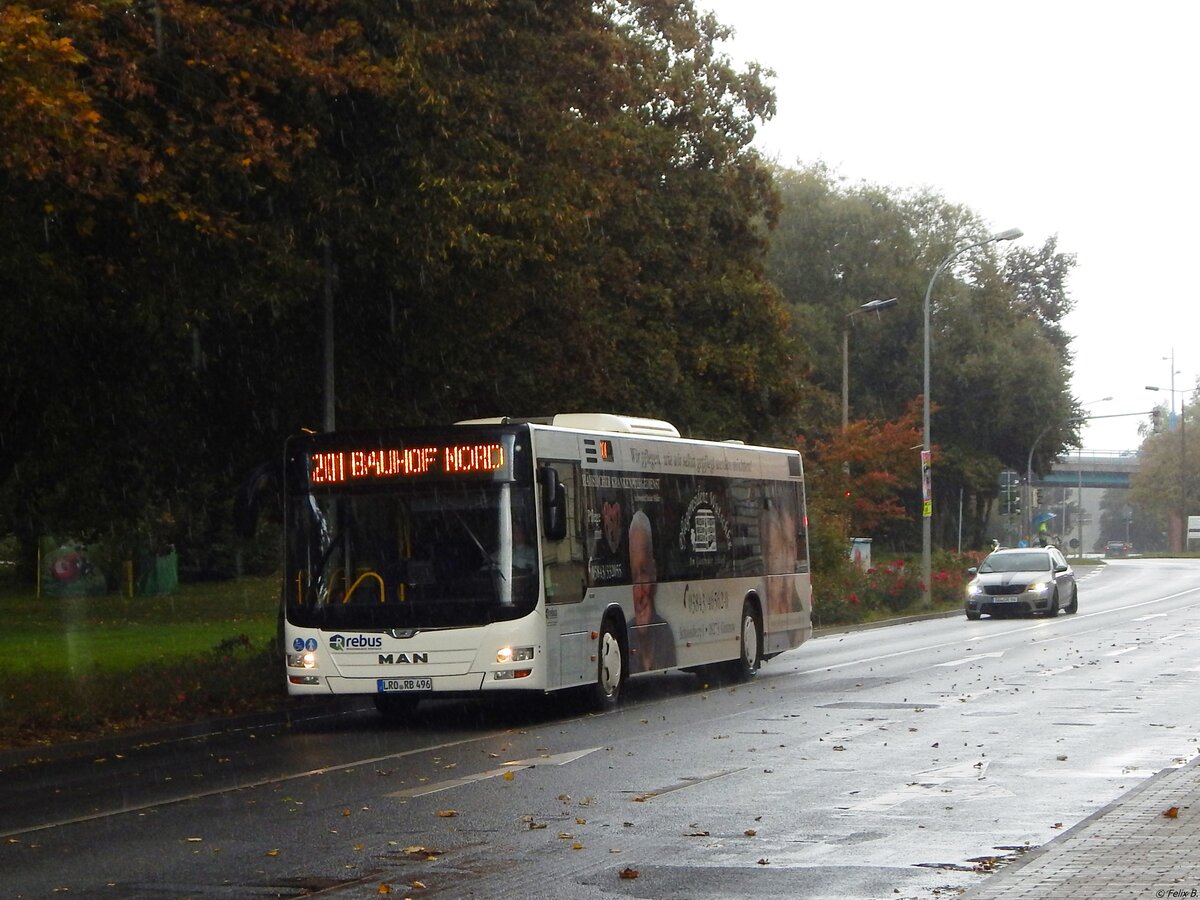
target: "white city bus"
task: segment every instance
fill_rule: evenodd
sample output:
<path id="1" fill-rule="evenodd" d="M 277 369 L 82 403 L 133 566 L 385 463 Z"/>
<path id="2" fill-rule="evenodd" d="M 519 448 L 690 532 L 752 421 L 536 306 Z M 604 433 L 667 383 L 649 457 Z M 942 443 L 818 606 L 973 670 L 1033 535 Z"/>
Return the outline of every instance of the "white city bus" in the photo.
<path id="1" fill-rule="evenodd" d="M 544 420 L 479 419 L 444 428 L 301 435 L 288 440 L 285 457 L 285 555 L 283 621 L 288 691 L 294 694 L 370 694 L 384 714 L 404 714 L 423 698 L 517 690 L 547 692 L 583 687 L 601 708 L 615 704 L 627 677 L 672 669 L 750 678 L 763 661 L 800 644 L 813 633 L 802 457 L 797 451 L 684 439 L 666 422 L 605 414 L 560 414 Z"/>

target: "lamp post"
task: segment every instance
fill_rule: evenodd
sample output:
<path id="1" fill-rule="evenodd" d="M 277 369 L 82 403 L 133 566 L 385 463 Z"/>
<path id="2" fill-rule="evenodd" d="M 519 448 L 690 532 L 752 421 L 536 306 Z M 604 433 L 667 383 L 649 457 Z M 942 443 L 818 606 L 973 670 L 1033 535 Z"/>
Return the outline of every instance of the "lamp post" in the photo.
<path id="1" fill-rule="evenodd" d="M 1013 240 L 1022 236 L 1023 232 L 1015 227 L 957 247 L 940 262 L 931 275 L 924 298 L 923 314 L 923 439 L 921 456 L 922 488 L 922 562 L 923 601 L 926 608 L 932 604 L 931 586 L 932 582 L 931 563 L 932 539 L 931 523 L 932 509 L 930 410 L 930 359 L 931 353 L 930 304 L 933 287 L 938 277 L 962 254 L 972 249 L 994 242 Z M 963 239 L 957 238 L 955 244 Z"/>
<path id="2" fill-rule="evenodd" d="M 1188 544 L 1187 485 L 1186 472 L 1186 436 L 1185 413 L 1186 400 L 1181 396 L 1179 417 L 1180 437 L 1180 462 L 1179 466 L 1180 486 L 1180 547 L 1171 547 L 1172 553 L 1177 550 L 1186 551 Z M 1146 385 L 1144 389 L 1156 392 L 1163 389 L 1157 386 Z M 1175 387 L 1170 387 L 1172 411 L 1174 407 L 1174 401 Z M 1174 355 L 1172 350 L 1172 368 L 1174 364 Z M 1179 393 L 1186 394 L 1184 390 L 1180 389 Z"/>
<path id="3" fill-rule="evenodd" d="M 852 317 L 862 312 L 877 312 L 893 306 L 899 301 L 896 297 L 885 299 L 875 299 L 862 304 L 856 309 L 846 314 L 842 334 L 842 431 L 846 432 L 848 425 L 848 335 Z"/>

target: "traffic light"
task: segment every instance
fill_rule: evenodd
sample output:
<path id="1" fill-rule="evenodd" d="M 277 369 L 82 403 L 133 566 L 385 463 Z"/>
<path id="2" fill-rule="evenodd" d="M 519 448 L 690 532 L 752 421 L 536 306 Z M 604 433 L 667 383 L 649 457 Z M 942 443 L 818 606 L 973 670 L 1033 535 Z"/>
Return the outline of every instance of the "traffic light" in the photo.
<path id="1" fill-rule="evenodd" d="M 1156 407 L 1151 412 L 1152 433 L 1156 434 L 1161 433 L 1163 424 L 1163 411 L 1161 407 Z"/>
<path id="2" fill-rule="evenodd" d="M 1014 470 L 1005 470 L 1000 474 L 999 489 L 1000 510 L 1002 514 L 1010 516 L 1019 514 L 1021 504 L 1020 500 L 1021 494 L 1020 477 Z"/>
<path id="3" fill-rule="evenodd" d="M 1034 507 L 1041 507 L 1042 503 L 1042 490 L 1039 488 L 1033 488 L 1033 498 L 1032 502 Z"/>

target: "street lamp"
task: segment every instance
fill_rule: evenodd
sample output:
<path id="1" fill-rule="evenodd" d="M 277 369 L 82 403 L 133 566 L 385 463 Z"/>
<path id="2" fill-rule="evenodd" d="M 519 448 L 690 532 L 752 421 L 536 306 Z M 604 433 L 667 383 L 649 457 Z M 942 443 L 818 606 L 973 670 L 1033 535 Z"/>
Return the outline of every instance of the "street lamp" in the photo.
<path id="1" fill-rule="evenodd" d="M 1186 453 L 1185 398 L 1181 396 L 1179 418 L 1180 440 L 1180 545 L 1178 549 L 1186 552 L 1188 544 L 1187 484 L 1186 473 Z M 1146 385 L 1144 389 L 1156 392 L 1163 389 L 1157 386 Z M 1175 388 L 1170 387 L 1172 409 L 1173 411 Z M 1179 393 L 1186 395 L 1186 390 L 1180 389 Z M 1174 355 L 1172 350 L 1172 367 L 1174 364 Z M 1178 548 L 1172 547 L 1172 553 Z"/>
<path id="2" fill-rule="evenodd" d="M 932 604 L 932 584 L 931 561 L 932 539 L 931 525 L 932 507 L 930 407 L 930 358 L 931 354 L 930 313 L 930 303 L 932 291 L 937 278 L 962 254 L 972 249 L 994 242 L 1013 240 L 1022 236 L 1023 232 L 1016 227 L 958 247 L 939 263 L 933 272 L 925 293 L 923 309 L 923 353 L 924 359 L 923 382 L 923 438 L 921 458 L 922 484 L 922 565 L 923 599 L 926 608 Z M 956 238 L 956 244 L 963 238 Z"/>
<path id="3" fill-rule="evenodd" d="M 846 314 L 842 334 L 842 431 L 846 432 L 848 425 L 848 334 L 852 317 L 862 312 L 878 312 L 883 309 L 897 305 L 898 299 L 894 297 L 886 299 L 875 299 L 862 304 L 858 308 Z"/>

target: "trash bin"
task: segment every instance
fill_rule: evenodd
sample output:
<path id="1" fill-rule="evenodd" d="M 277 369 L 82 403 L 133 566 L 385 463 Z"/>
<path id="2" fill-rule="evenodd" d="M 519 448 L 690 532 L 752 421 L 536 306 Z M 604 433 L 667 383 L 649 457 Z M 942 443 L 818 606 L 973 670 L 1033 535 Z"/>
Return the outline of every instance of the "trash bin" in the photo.
<path id="1" fill-rule="evenodd" d="M 854 564 L 865 571 L 872 567 L 871 556 L 871 550 L 872 538 L 851 537 L 850 558 Z"/>

